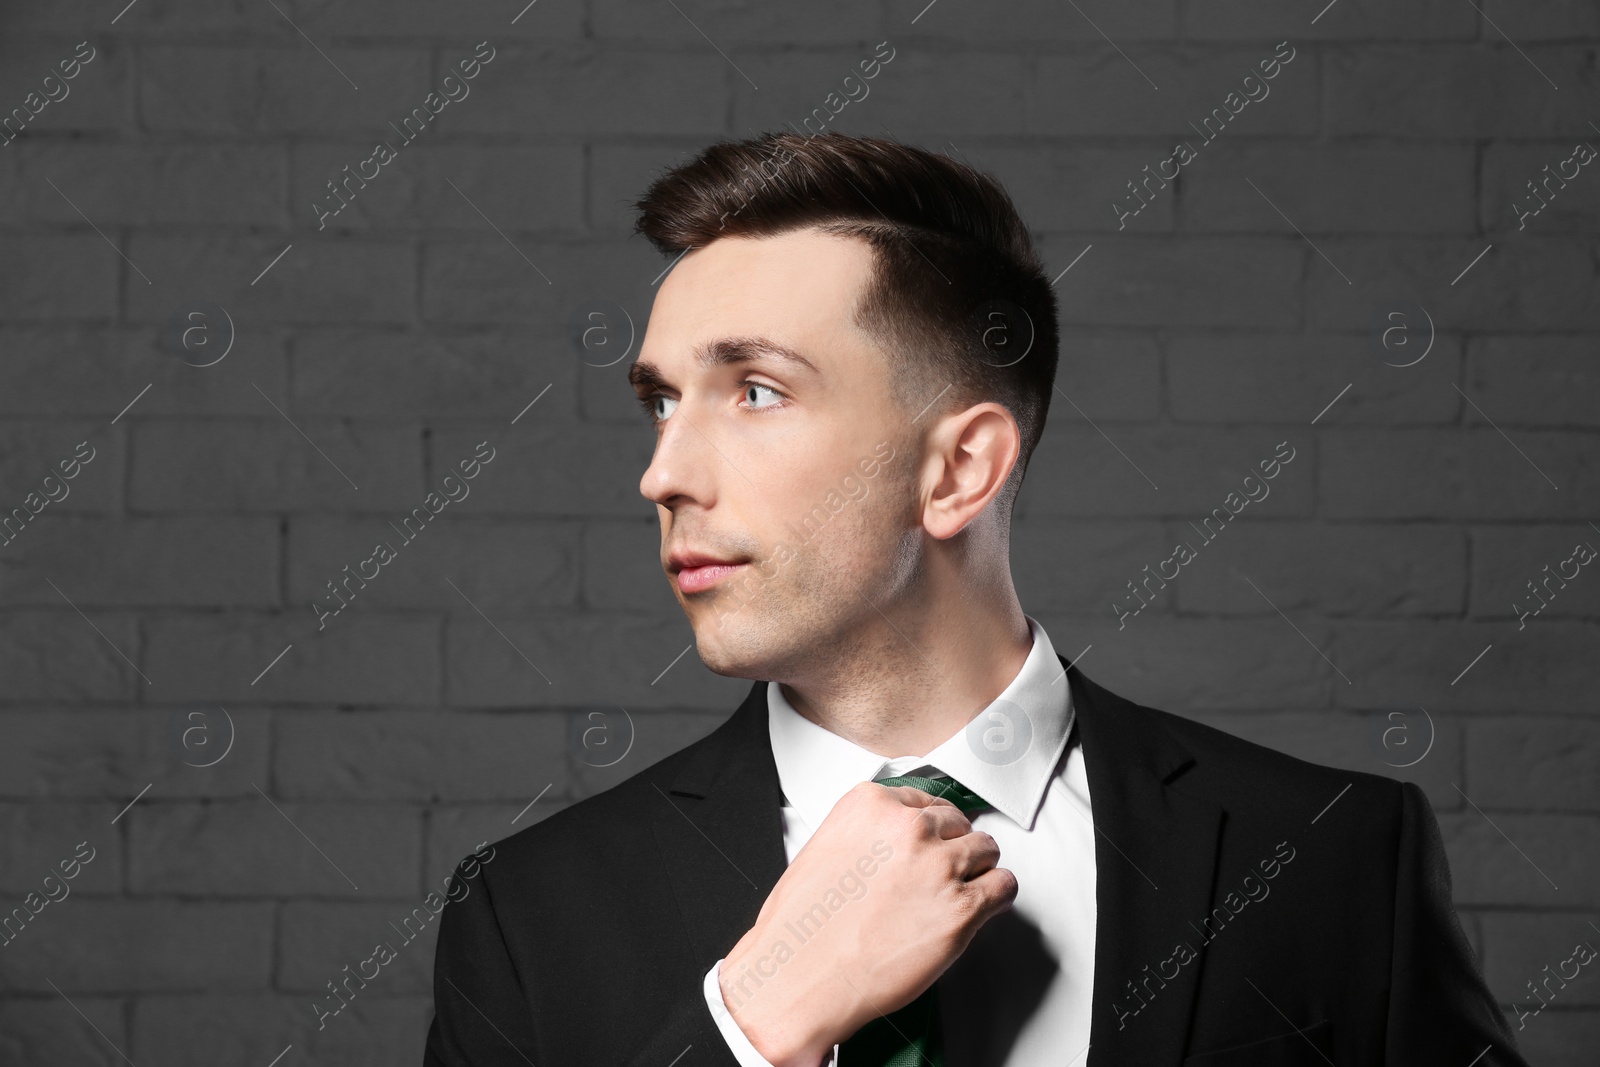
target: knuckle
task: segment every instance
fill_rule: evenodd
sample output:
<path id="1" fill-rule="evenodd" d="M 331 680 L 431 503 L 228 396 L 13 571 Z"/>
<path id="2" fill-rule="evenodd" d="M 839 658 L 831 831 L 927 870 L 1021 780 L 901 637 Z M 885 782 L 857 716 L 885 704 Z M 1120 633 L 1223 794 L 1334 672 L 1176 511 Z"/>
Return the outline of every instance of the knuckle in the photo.
<path id="1" fill-rule="evenodd" d="M 885 789 L 872 781 L 862 781 L 852 786 L 841 799 L 840 803 L 846 805 L 851 810 L 865 810 L 884 803 L 888 799 Z"/>
<path id="2" fill-rule="evenodd" d="M 980 891 L 969 883 L 956 881 L 951 904 L 951 914 L 958 928 L 966 926 L 982 909 L 984 902 Z"/>
<path id="3" fill-rule="evenodd" d="M 918 809 L 909 809 L 912 813 L 912 825 L 916 836 L 922 839 L 938 838 L 940 821 L 938 816 L 928 808 L 920 808 Z"/>

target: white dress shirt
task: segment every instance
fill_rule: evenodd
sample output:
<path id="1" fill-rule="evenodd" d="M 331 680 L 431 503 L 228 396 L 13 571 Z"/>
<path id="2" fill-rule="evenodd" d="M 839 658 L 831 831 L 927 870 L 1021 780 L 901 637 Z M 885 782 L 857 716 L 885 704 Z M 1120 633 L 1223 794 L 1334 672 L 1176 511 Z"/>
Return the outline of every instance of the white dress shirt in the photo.
<path id="1" fill-rule="evenodd" d="M 967 949 L 938 980 L 948 1062 L 1023 1067 L 1047 1063 L 1079 1067 L 1089 1042 L 1096 916 L 1095 840 L 1082 749 L 1075 730 L 1069 685 L 1049 639 L 1037 621 L 1027 616 L 1034 645 L 1018 674 L 1000 696 L 963 729 L 926 754 L 886 759 L 808 720 L 790 705 L 777 682 L 768 682 L 769 733 L 783 796 L 784 845 L 790 863 L 840 798 L 855 784 L 932 768 L 978 793 L 995 808 L 968 814 L 974 829 L 991 834 L 1000 848 L 999 864 L 1015 873 L 1019 888 L 1013 907 L 982 926 Z M 704 976 L 703 995 L 722 1035 L 743 1067 L 771 1067 L 740 1029 L 720 995 L 720 958 Z M 822 1065 L 838 1062 L 837 1043 Z"/>

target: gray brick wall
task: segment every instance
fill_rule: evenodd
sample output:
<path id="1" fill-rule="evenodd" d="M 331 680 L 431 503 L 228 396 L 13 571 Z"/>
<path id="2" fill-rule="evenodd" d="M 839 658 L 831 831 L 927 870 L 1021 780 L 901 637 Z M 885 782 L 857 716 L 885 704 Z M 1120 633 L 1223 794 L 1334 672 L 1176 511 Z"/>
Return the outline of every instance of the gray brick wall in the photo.
<path id="1" fill-rule="evenodd" d="M 1062 298 L 1061 388 L 1018 504 L 1013 568 L 1024 606 L 1093 677 L 1117 690 L 1308 759 L 1416 780 L 1439 812 L 1464 923 L 1508 1016 L 1542 968 L 1566 958 L 1600 909 L 1600 710 L 1600 578 L 1585 571 L 1521 628 L 1512 602 L 1581 540 L 1600 543 L 1600 167 L 1586 166 L 1520 227 L 1513 206 L 1580 141 L 1600 146 L 1600 15 L 1588 0 L 1150 0 L 731 3 L 554 0 L 51 3 L 27 0 L 0 8 L 0 116 L 19 114 L 0 145 L 0 514 L 9 514 L 85 440 L 95 455 L 0 553 L 0 911 L 14 908 L 84 841 L 95 855 L 0 953 L 0 1065 L 150 1063 L 415 1064 L 429 1017 L 430 926 L 320 1031 L 311 1005 L 473 848 L 596 792 L 712 730 L 747 687 L 706 671 L 658 566 L 654 508 L 637 493 L 651 444 L 617 365 L 581 359 L 573 319 L 609 300 L 643 328 L 661 261 L 629 232 L 628 202 L 658 170 L 712 139 L 797 124 L 882 39 L 896 57 L 834 124 L 954 153 L 1003 178 L 1035 229 Z M 1284 439 L 1297 450 L 1272 489 L 1120 630 L 1111 602 Z M 310 602 L 485 440 L 497 451 L 447 511 L 319 631 Z M 1284 39 L 1294 60 L 1125 225 L 1111 205 Z M 315 203 L 483 40 L 495 49 L 470 86 L 319 229 Z M 1516 1032 L 1532 1063 L 1586 1065 L 1600 1036 L 1600 978 L 1586 974 Z M 170 339 L 201 300 L 208 347 L 177 359 Z M 1384 313 L 1403 306 L 1411 347 L 1379 344 Z M 70 80 L 44 81 L 87 40 L 94 52 Z"/>

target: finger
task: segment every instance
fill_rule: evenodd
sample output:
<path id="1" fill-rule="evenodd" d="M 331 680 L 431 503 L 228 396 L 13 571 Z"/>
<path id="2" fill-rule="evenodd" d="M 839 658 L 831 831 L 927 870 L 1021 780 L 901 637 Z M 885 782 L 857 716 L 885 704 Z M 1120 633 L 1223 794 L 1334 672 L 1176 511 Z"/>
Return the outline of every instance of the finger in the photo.
<path id="1" fill-rule="evenodd" d="M 948 799 L 935 796 L 913 786 L 890 786 L 877 783 L 869 783 L 906 807 L 921 809 L 924 818 L 930 820 L 938 830 L 938 836 L 943 839 L 951 839 L 971 832 L 971 822 L 969 817 Z"/>
<path id="2" fill-rule="evenodd" d="M 1000 860 L 1000 848 L 992 836 L 982 831 L 974 831 L 955 840 L 947 847 L 955 851 L 955 869 L 964 880 L 970 881 L 995 868 Z"/>
<path id="3" fill-rule="evenodd" d="M 964 883 L 970 891 L 978 892 L 983 904 L 980 910 L 980 925 L 997 914 L 1012 907 L 1018 891 L 1018 886 L 1014 873 L 1006 868 L 994 867 Z"/>
<path id="4" fill-rule="evenodd" d="M 916 817 L 931 826 L 939 839 L 948 840 L 959 838 L 973 833 L 970 818 L 957 807 L 947 801 L 942 801 L 919 806 Z"/>
<path id="5" fill-rule="evenodd" d="M 942 805 L 956 806 L 946 798 L 936 796 L 917 787 L 906 785 L 891 785 L 875 782 L 873 784 L 890 793 L 908 807 L 924 807 Z"/>
<path id="6" fill-rule="evenodd" d="M 879 786 L 906 806 L 928 809 L 950 810 L 962 814 L 965 819 L 967 815 L 949 799 L 931 794 L 917 787 L 902 785 L 900 786 Z"/>

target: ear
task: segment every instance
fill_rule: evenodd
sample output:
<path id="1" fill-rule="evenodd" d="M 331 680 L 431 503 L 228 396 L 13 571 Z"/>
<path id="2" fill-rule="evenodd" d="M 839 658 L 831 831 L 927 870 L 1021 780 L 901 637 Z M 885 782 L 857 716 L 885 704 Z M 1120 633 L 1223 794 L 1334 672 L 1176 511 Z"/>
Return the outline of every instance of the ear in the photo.
<path id="1" fill-rule="evenodd" d="M 986 401 L 941 420 L 929 436 L 922 522 L 929 534 L 940 540 L 955 536 L 978 517 L 1003 488 L 1020 454 L 1020 431 L 1013 415 L 1001 404 Z"/>

